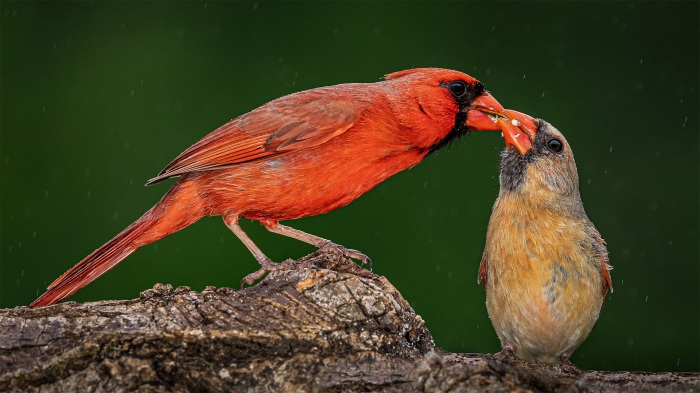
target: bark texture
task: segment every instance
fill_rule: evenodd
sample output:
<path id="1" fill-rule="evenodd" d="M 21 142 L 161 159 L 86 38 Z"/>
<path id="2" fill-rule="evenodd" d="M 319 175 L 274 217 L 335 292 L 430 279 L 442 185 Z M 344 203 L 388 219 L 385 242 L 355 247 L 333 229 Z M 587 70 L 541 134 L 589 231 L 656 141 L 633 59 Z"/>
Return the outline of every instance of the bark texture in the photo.
<path id="1" fill-rule="evenodd" d="M 79 304 L 71 302 L 38 309 L 19 308 L 0 310 L 0 391 L 44 392 L 75 391 L 107 392 L 122 391 L 157 392 L 210 391 L 295 392 L 415 392 L 518 391 L 522 392 L 647 391 L 700 391 L 700 373 L 581 372 L 572 367 L 550 367 L 508 359 L 500 360 L 488 355 L 447 353 L 435 348 L 432 338 L 423 321 L 387 280 L 331 253 L 318 252 L 299 261 L 296 269 L 271 272 L 259 285 L 241 290 L 208 288 L 201 293 L 160 284 L 142 293 L 140 299 Z"/>

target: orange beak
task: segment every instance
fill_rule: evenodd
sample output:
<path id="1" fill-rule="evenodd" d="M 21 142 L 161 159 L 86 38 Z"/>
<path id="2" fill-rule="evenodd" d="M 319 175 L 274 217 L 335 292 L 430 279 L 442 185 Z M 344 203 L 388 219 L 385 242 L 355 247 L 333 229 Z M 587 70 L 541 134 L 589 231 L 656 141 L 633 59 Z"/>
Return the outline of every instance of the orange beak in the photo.
<path id="1" fill-rule="evenodd" d="M 531 149 L 532 141 L 537 131 L 537 127 L 535 119 L 526 114 L 511 110 L 504 110 L 502 114 L 506 117 L 497 120 L 501 126 L 506 146 L 512 146 L 518 150 L 521 155 L 524 154 Z"/>
<path id="2" fill-rule="evenodd" d="M 531 141 L 534 137 L 537 131 L 535 119 L 523 113 L 511 110 L 504 109 L 502 105 L 492 96 L 485 91 L 481 96 L 477 97 L 468 109 L 466 125 L 474 130 L 481 131 L 502 131 L 505 140 L 506 146 L 512 146 L 518 150 L 520 154 L 524 154 L 531 149 Z"/>
<path id="3" fill-rule="evenodd" d="M 501 104 L 492 96 L 488 92 L 484 92 L 474 100 L 472 104 L 467 110 L 467 117 L 466 126 L 474 130 L 481 131 L 492 131 L 501 130 L 501 126 L 497 123 L 497 118 L 505 116 L 501 113 L 505 110 Z"/>

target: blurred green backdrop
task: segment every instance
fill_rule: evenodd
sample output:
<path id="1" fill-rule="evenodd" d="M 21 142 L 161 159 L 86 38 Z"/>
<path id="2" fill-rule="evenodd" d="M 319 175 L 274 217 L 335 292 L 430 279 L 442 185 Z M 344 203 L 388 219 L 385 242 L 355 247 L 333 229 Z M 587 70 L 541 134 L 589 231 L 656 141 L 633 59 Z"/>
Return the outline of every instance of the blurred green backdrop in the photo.
<path id="1" fill-rule="evenodd" d="M 185 148 L 226 121 L 282 95 L 309 88 L 346 82 L 374 82 L 386 73 L 407 68 L 429 66 L 459 69 L 481 80 L 503 105 L 546 119 L 565 133 L 576 154 L 586 211 L 609 244 L 615 292 L 609 297 L 596 329 L 571 359 L 580 367 L 613 370 L 700 371 L 699 216 L 699 2 L 373 3 L 68 2 L 1 2 L 1 185 L 0 308 L 26 305 L 46 288 L 47 284 L 136 219 L 164 194 L 169 185 L 142 186 Z M 426 321 L 439 346 L 454 352 L 496 352 L 500 347 L 485 310 L 483 289 L 475 282 L 491 207 L 497 195 L 498 154 L 504 144 L 498 133 L 475 133 L 413 168 L 390 179 L 350 205 L 326 215 L 294 221 L 293 226 L 363 251 L 374 259 L 375 273 L 387 276 Z M 258 268 L 253 258 L 216 216 L 140 250 L 70 300 L 131 299 L 157 282 L 203 289 L 207 285 L 236 287 L 243 276 Z M 267 232 L 256 223 L 242 223 L 261 248 L 274 260 L 304 256 L 313 248 Z"/>

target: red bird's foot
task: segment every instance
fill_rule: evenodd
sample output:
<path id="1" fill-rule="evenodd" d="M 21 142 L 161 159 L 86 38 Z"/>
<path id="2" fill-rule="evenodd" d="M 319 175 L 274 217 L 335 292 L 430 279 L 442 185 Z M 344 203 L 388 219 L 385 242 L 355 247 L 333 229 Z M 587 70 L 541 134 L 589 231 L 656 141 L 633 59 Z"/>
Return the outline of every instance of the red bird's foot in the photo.
<path id="1" fill-rule="evenodd" d="M 373 269 L 372 262 L 370 258 L 364 254 L 356 250 L 346 248 L 338 244 L 329 241 L 320 247 L 319 246 L 319 250 L 324 251 L 331 251 L 337 255 L 361 261 L 362 265 L 369 264 L 369 270 L 372 271 Z"/>
<path id="2" fill-rule="evenodd" d="M 284 261 L 279 263 L 268 260 L 264 262 L 260 262 L 261 268 L 255 272 L 247 275 L 241 280 L 240 284 L 240 288 L 243 289 L 245 284 L 251 286 L 257 281 L 261 279 L 270 272 L 278 270 L 292 270 L 297 268 L 297 262 L 292 259 L 288 259 Z"/>

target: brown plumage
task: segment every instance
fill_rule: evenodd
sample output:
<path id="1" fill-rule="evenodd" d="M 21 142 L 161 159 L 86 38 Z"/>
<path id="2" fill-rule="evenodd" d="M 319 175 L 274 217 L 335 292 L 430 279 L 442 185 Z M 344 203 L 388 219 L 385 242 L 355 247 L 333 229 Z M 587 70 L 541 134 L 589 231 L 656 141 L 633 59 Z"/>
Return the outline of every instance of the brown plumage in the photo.
<path id="1" fill-rule="evenodd" d="M 585 213 L 579 192 L 578 175 L 572 151 L 562 134 L 548 123 L 540 120 L 532 122 L 531 146 L 519 149 L 508 146 L 502 154 L 500 177 L 500 191 L 489 222 L 486 244 L 479 272 L 479 280 L 486 288 L 488 313 L 502 345 L 502 354 L 512 354 L 524 360 L 551 364 L 568 363 L 571 355 L 586 338 L 597 321 L 608 289 L 612 290 L 606 246 L 598 231 Z"/>

